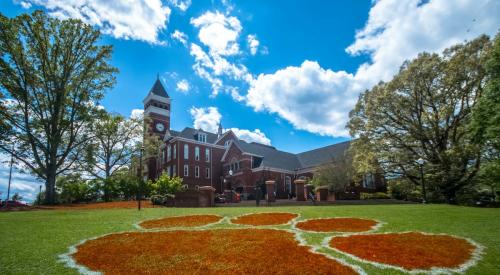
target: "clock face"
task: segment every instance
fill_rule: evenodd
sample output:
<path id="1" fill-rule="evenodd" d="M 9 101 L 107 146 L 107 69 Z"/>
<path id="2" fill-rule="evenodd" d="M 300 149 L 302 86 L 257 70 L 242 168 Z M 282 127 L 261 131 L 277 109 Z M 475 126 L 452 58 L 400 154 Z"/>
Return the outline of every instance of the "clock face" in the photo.
<path id="1" fill-rule="evenodd" d="M 163 132 L 164 130 L 164 125 L 162 123 L 158 123 L 155 125 L 156 129 L 160 132 Z"/>

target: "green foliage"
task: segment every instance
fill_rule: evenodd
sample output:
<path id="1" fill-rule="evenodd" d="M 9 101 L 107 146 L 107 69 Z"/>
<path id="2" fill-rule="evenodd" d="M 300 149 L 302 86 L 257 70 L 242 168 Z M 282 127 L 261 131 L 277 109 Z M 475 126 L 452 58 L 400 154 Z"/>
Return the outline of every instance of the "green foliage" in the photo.
<path id="1" fill-rule="evenodd" d="M 424 159 L 424 177 L 431 190 L 435 190 L 435 197 L 445 196 L 449 202 L 454 202 L 456 192 L 465 186 L 472 184 L 481 164 L 481 146 L 472 143 L 468 133 L 467 124 L 470 119 L 472 109 L 481 95 L 488 77 L 485 66 L 491 51 L 491 42 L 485 35 L 466 43 L 454 46 L 444 51 L 442 55 L 422 53 L 415 59 L 404 63 L 399 72 L 392 80 L 386 83 L 380 83 L 371 89 L 361 94 L 355 108 L 351 111 L 348 125 L 351 135 L 358 138 L 352 142 L 353 164 L 357 173 L 362 174 L 371 172 L 379 166 L 387 176 L 395 178 L 401 177 L 419 186 L 421 177 L 416 159 Z"/>
<path id="2" fill-rule="evenodd" d="M 491 57 L 486 64 L 487 70 L 490 78 L 487 84 L 483 95 L 476 106 L 474 107 L 472 119 L 469 126 L 473 140 L 476 144 L 483 146 L 482 164 L 479 172 L 478 181 L 480 184 L 488 187 L 493 195 L 496 196 L 496 191 L 500 186 L 500 33 L 494 41 Z"/>
<path id="3" fill-rule="evenodd" d="M 353 178 L 352 159 L 347 155 L 336 159 L 332 159 L 332 161 L 321 166 L 315 171 L 313 178 L 310 182 L 317 187 L 320 186 L 328 186 L 330 191 L 337 192 L 345 191 L 346 187 L 353 182 Z"/>
<path id="4" fill-rule="evenodd" d="M 11 199 L 15 201 L 20 201 L 24 198 L 17 192 L 15 193 L 14 194 Z"/>
<path id="5" fill-rule="evenodd" d="M 177 176 L 171 178 L 168 174 L 164 173 L 155 181 L 150 183 L 152 192 L 152 194 L 157 195 L 164 196 L 168 194 L 171 195 L 175 195 L 175 193 L 180 192 L 183 188 L 183 179 Z"/>
<path id="6" fill-rule="evenodd" d="M 392 198 L 400 200 L 407 200 L 410 195 L 415 188 L 415 185 L 409 181 L 404 179 L 394 179 L 388 181 L 388 191 Z"/>
<path id="7" fill-rule="evenodd" d="M 80 164 L 89 173 L 95 178 L 104 180 L 114 175 L 122 168 L 131 164 L 133 154 L 138 154 L 137 149 L 137 145 L 142 136 L 142 127 L 143 123 L 142 119 L 136 118 L 127 119 L 120 115 L 114 114 L 110 114 L 102 110 L 99 119 L 92 123 L 90 127 L 94 136 L 91 141 L 86 145 L 85 158 Z"/>
<path id="8" fill-rule="evenodd" d="M 92 185 L 90 181 L 83 179 L 80 174 L 69 174 L 71 175 L 62 176 L 58 177 L 56 183 L 57 196 L 56 197 L 57 203 L 62 203 L 66 204 L 71 203 L 88 202 L 97 199 L 99 190 L 97 185 Z"/>
<path id="9" fill-rule="evenodd" d="M 89 125 L 99 112 L 97 106 L 104 95 L 103 91 L 114 86 L 116 69 L 110 65 L 112 47 L 99 43 L 100 33 L 89 25 L 75 19 L 61 20 L 49 16 L 41 11 L 36 11 L 31 14 L 23 14 L 11 19 L 0 14 L 0 93 L 11 101 L 0 108 L 0 127 L 9 131 L 5 139 L 0 138 L 0 150 L 11 154 L 34 174 L 45 181 L 46 189 L 46 203 L 51 204 L 55 202 L 55 187 L 56 177 L 74 168 L 75 161 L 83 156 L 84 144 L 89 141 L 92 134 Z M 16 146 L 14 151 L 11 146 L 12 141 Z"/>
<path id="10" fill-rule="evenodd" d="M 364 200 L 371 199 L 388 199 L 392 198 L 386 193 L 382 192 L 369 193 L 361 192 L 360 195 L 360 199 Z"/>

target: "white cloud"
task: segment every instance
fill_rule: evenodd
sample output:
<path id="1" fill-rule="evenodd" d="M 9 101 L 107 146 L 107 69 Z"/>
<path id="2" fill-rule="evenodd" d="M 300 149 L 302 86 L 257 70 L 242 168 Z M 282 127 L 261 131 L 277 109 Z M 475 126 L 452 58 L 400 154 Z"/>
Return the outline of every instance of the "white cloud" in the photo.
<path id="1" fill-rule="evenodd" d="M 234 128 L 230 128 L 235 134 L 239 139 L 249 142 L 255 142 L 267 145 L 271 145 L 271 140 L 265 136 L 267 135 L 260 131 L 260 129 L 256 129 L 252 131 L 245 129 Z"/>
<path id="2" fill-rule="evenodd" d="M 116 38 L 140 40 L 156 44 L 162 44 L 158 37 L 159 32 L 166 29 L 169 16 L 171 11 L 169 7 L 163 5 L 161 0 L 117 0 L 113 1 L 105 0 L 25 0 L 23 7 L 28 4 L 45 7 L 52 16 L 63 19 L 70 18 L 76 18 L 95 26 L 99 27 L 103 33 L 111 35 Z"/>
<path id="3" fill-rule="evenodd" d="M 142 119 L 142 118 L 144 114 L 144 110 L 142 109 L 133 109 L 131 112 L 130 118 L 135 119 Z"/>
<path id="4" fill-rule="evenodd" d="M 169 1 L 171 5 L 177 8 L 183 12 L 185 12 L 191 5 L 191 0 L 171 0 Z"/>
<path id="5" fill-rule="evenodd" d="M 202 108 L 193 107 L 190 109 L 190 113 L 193 119 L 193 127 L 196 129 L 201 129 L 209 132 L 216 133 L 222 118 L 222 116 L 216 107 L 210 107 Z M 231 130 L 235 133 L 237 137 L 248 142 L 256 142 L 268 145 L 272 144 L 270 140 L 260 129 L 251 130 L 235 128 L 230 128 L 223 131 Z"/>
<path id="6" fill-rule="evenodd" d="M 188 36 L 184 33 L 178 30 L 175 30 L 171 35 L 172 39 L 175 39 L 179 41 L 185 46 L 187 47 L 188 43 L 187 45 Z"/>
<path id="7" fill-rule="evenodd" d="M 432 0 L 427 3 L 417 0 L 405 1 L 388 0 L 375 2 L 370 11 L 369 18 L 364 28 L 357 32 L 355 42 L 345 50 L 351 55 L 366 54 L 370 55 L 370 61 L 359 66 L 355 74 L 321 68 L 317 62 L 305 60 L 300 67 L 291 66 L 277 71 L 271 74 L 261 74 L 252 83 L 247 95 L 247 104 L 258 111 L 266 110 L 288 120 L 294 127 L 323 135 L 336 136 L 346 136 L 347 132 L 344 127 L 348 119 L 348 113 L 354 105 L 360 92 L 371 87 L 380 81 L 389 81 L 405 60 L 415 58 L 421 51 L 439 52 L 448 47 L 468 39 L 472 39 L 483 33 L 494 35 L 500 26 L 500 1 L 492 1 L 462 0 L 458 1 Z"/>
<path id="8" fill-rule="evenodd" d="M 26 1 L 24 1 L 14 0 L 14 3 L 19 4 L 23 7 L 21 8 L 27 9 L 31 8 L 32 4 Z"/>
<path id="9" fill-rule="evenodd" d="M 255 34 L 250 34 L 247 36 L 247 40 L 248 46 L 250 50 L 251 55 L 256 55 L 258 48 L 260 44 L 260 42 L 257 38 Z"/>
<path id="10" fill-rule="evenodd" d="M 43 185 L 44 183 L 30 174 L 22 173 L 18 169 L 14 168 L 13 170 L 11 183 L 10 198 L 17 192 L 22 196 L 24 201 L 31 201 L 35 198 L 38 193 L 39 185 Z M 7 195 L 8 181 L 10 166 L 10 156 L 2 152 L 0 155 L 0 196 L 1 200 L 6 199 Z M 19 166 L 22 168 L 22 165 Z"/>
<path id="11" fill-rule="evenodd" d="M 211 54 L 215 54 L 223 56 L 226 55 L 234 55 L 239 53 L 239 45 L 237 40 L 242 29 L 240 22 L 236 17 L 230 16 L 226 16 L 218 11 L 214 12 L 209 11 L 197 18 L 191 18 L 191 24 L 199 29 L 199 33 L 198 36 L 201 42 L 209 48 Z"/>
<path id="12" fill-rule="evenodd" d="M 190 113 L 193 119 L 193 127 L 196 129 L 201 129 L 208 132 L 216 133 L 218 129 L 218 126 L 221 120 L 222 116 L 216 107 L 207 107 L 205 108 L 201 107 L 199 108 L 193 107 L 190 109 Z"/>
<path id="13" fill-rule="evenodd" d="M 232 80 L 243 81 L 250 84 L 253 80 L 253 76 L 248 71 L 246 66 L 229 62 L 227 59 L 217 54 L 208 54 L 198 45 L 192 42 L 190 50 L 190 54 L 195 58 L 195 63 L 192 67 L 197 75 L 211 83 L 212 92 L 212 96 L 217 96 L 219 92 L 224 91 L 228 92 L 236 101 L 241 101 L 242 97 L 237 91 L 237 88 L 233 86 L 225 85 L 222 79 L 224 77 Z"/>
<path id="14" fill-rule="evenodd" d="M 177 90 L 185 94 L 187 94 L 190 89 L 190 85 L 188 81 L 184 79 L 178 81 L 176 86 Z"/>
<path id="15" fill-rule="evenodd" d="M 323 135 L 341 136 L 348 134 L 344 128 L 348 113 L 356 98 L 352 96 L 350 85 L 353 78 L 352 74 L 323 69 L 317 62 L 309 61 L 304 61 L 300 67 L 288 67 L 271 74 L 262 74 L 258 76 L 249 89 L 247 96 L 247 104 L 254 107 L 256 111 L 266 110 L 276 114 L 292 123 L 294 127 Z"/>

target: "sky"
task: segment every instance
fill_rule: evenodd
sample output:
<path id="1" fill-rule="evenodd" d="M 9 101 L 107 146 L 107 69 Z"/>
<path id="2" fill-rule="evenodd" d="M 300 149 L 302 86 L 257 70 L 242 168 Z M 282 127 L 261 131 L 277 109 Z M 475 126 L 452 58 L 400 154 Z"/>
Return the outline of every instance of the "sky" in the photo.
<path id="1" fill-rule="evenodd" d="M 312 0 L 307 1 L 283 0 L 263 1 L 197 0 L 0 0 L 0 13 L 10 17 L 40 9 L 57 18 L 79 18 L 99 29 L 103 34 L 100 43 L 113 45 L 112 64 L 120 70 L 115 87 L 109 90 L 101 103 L 108 111 L 128 115 L 142 111 L 142 101 L 159 75 L 172 100 L 171 123 L 174 130 L 193 127 L 215 132 L 219 121 L 225 129 L 231 129 L 242 139 L 273 145 L 281 150 L 297 153 L 347 140 L 351 137 L 345 127 L 348 116 L 360 93 L 381 81 L 389 81 L 405 60 L 414 58 L 421 52 L 440 52 L 448 47 L 474 38 L 482 34 L 494 36 L 500 29 L 500 0 L 430 0 L 334 1 Z M 14 185 L 28 200 L 37 194 L 39 182 L 16 171 Z M 0 190 L 5 192 L 8 168 L 4 163 L 0 170 Z"/>

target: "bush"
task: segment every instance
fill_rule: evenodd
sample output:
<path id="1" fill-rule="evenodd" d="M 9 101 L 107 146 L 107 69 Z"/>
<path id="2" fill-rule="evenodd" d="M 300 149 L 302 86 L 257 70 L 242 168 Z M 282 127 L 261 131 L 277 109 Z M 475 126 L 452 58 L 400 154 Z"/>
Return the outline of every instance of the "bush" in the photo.
<path id="1" fill-rule="evenodd" d="M 164 196 L 168 194 L 173 195 L 178 192 L 182 191 L 184 187 L 182 183 L 183 179 L 179 177 L 175 176 L 176 177 L 171 177 L 165 173 L 163 173 L 157 180 L 153 182 L 148 182 L 151 187 L 152 193 L 153 195 L 157 195 Z"/>
<path id="2" fill-rule="evenodd" d="M 398 179 L 396 180 L 390 180 L 388 183 L 388 190 L 391 197 L 395 199 L 402 200 L 407 200 L 409 195 L 414 189 L 414 185 L 404 180 Z"/>
<path id="3" fill-rule="evenodd" d="M 362 192 L 360 195 L 360 198 L 364 200 L 371 199 L 390 199 L 391 197 L 386 193 L 381 192 L 369 193 Z"/>

